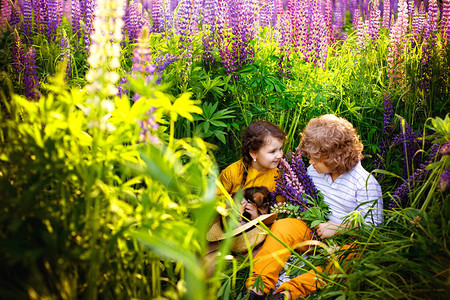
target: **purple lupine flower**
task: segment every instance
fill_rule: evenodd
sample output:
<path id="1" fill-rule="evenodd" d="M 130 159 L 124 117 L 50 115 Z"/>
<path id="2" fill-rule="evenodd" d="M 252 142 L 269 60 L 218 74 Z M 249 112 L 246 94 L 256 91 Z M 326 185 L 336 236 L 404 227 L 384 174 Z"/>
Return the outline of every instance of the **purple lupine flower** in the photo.
<path id="1" fill-rule="evenodd" d="M 81 38 L 81 33 L 80 22 L 82 18 L 82 14 L 80 1 L 78 0 L 72 0 L 71 3 L 71 9 L 72 31 L 77 34 L 78 38 Z"/>
<path id="2" fill-rule="evenodd" d="M 325 1 L 324 6 L 324 18 L 326 29 L 328 33 L 329 44 L 331 44 L 335 42 L 335 37 L 333 31 L 333 4 L 332 0 L 323 0 Z"/>
<path id="3" fill-rule="evenodd" d="M 18 2 L 14 2 L 12 7 L 11 8 L 11 13 L 9 21 L 9 25 L 13 28 L 21 29 L 20 26 L 21 25 L 20 20 L 20 14 L 21 16 L 20 8 Z"/>
<path id="4" fill-rule="evenodd" d="M 323 15 L 320 8 L 320 4 L 319 0 L 313 0 L 312 10 L 311 15 L 312 13 L 310 29 L 311 54 L 310 62 L 311 61 L 324 67 L 327 58 L 328 46 L 328 35 L 324 20 Z"/>
<path id="5" fill-rule="evenodd" d="M 155 71 L 161 75 L 163 74 L 163 72 L 168 66 L 176 61 L 180 60 L 181 59 L 177 56 L 170 54 L 165 54 L 165 55 L 158 57 L 157 57 L 154 59 Z"/>
<path id="6" fill-rule="evenodd" d="M 426 16 L 425 10 L 423 5 L 421 5 L 419 9 L 419 11 L 414 11 L 411 18 L 411 34 L 412 32 L 411 38 L 412 46 L 415 46 L 417 40 L 417 43 L 420 43 L 422 39 L 422 33 L 423 33 Z"/>
<path id="7" fill-rule="evenodd" d="M 292 37 L 292 28 L 290 19 L 287 13 L 283 13 L 280 18 L 279 22 L 276 27 L 279 27 L 278 30 L 280 33 L 280 38 L 279 42 L 280 46 L 280 51 L 279 72 L 279 76 L 285 76 L 289 79 L 290 67 L 290 60 Z"/>
<path id="8" fill-rule="evenodd" d="M 385 162 L 387 154 L 389 147 L 389 139 L 394 127 L 392 120 L 394 116 L 393 106 L 390 95 L 386 94 L 384 98 L 383 105 L 384 110 L 383 119 L 383 128 L 382 133 L 379 144 L 380 153 L 378 158 L 374 162 L 375 168 L 380 169 L 385 169 Z M 385 174 L 380 174 L 379 180 L 383 179 Z"/>
<path id="9" fill-rule="evenodd" d="M 441 148 L 439 150 L 439 155 L 442 156 L 450 155 L 450 142 L 448 142 L 441 146 Z"/>
<path id="10" fill-rule="evenodd" d="M 11 15 L 11 13 L 12 11 L 10 2 L 7 0 L 2 0 L 1 5 L 0 23 L 1 29 L 6 28 L 6 24 L 9 22 Z"/>
<path id="11" fill-rule="evenodd" d="M 129 92 L 129 90 L 123 87 L 125 86 L 125 85 L 128 81 L 126 77 L 124 75 L 120 80 L 118 87 L 117 85 L 118 92 L 117 96 L 120 96 L 124 94 L 128 94 Z"/>
<path id="12" fill-rule="evenodd" d="M 444 42 L 445 41 L 448 43 L 450 40 L 450 0 L 443 0 L 442 9 L 442 13 L 441 24 L 442 34 L 444 38 Z"/>
<path id="13" fill-rule="evenodd" d="M 59 9 L 60 11 L 60 0 L 48 0 L 47 5 L 47 39 L 52 41 L 55 40 L 58 26 L 59 26 L 60 20 Z"/>
<path id="14" fill-rule="evenodd" d="M 165 4 L 160 0 L 153 0 L 152 9 L 151 7 L 152 17 L 152 32 L 154 32 L 158 33 L 163 32 L 164 28 L 164 20 L 162 4 Z"/>
<path id="15" fill-rule="evenodd" d="M 259 10 L 259 21 L 261 28 L 272 25 L 271 24 L 271 22 L 274 9 L 273 1 L 269 0 L 265 0 L 265 2 L 262 2 L 260 7 Z"/>
<path id="16" fill-rule="evenodd" d="M 191 36 L 193 33 L 193 28 L 198 11 L 196 10 L 198 6 L 198 0 L 192 0 L 194 1 L 186 0 L 181 0 L 178 13 L 179 15 L 179 19 L 177 25 L 177 30 L 180 35 L 180 40 L 181 44 L 179 45 L 180 49 L 185 49 L 186 52 L 184 56 L 190 59 L 192 56 L 191 50 L 193 49 L 191 44 L 192 40 Z"/>
<path id="17" fill-rule="evenodd" d="M 217 42 L 219 53 L 221 57 L 222 63 L 224 67 L 227 74 L 233 73 L 232 66 L 232 59 L 229 50 L 230 41 L 229 37 L 228 26 L 228 21 L 227 17 L 228 13 L 228 9 L 229 9 L 227 0 L 218 0 L 217 17 L 217 24 L 216 22 L 217 29 Z"/>
<path id="18" fill-rule="evenodd" d="M 215 61 L 212 53 L 213 49 L 216 32 L 217 15 L 216 15 L 218 3 L 218 0 L 205 0 L 203 7 L 203 32 L 204 34 L 202 38 L 203 46 L 204 47 L 203 54 L 203 59 L 207 65 L 213 65 Z"/>
<path id="19" fill-rule="evenodd" d="M 440 179 L 439 188 L 442 192 L 444 192 L 450 184 L 450 169 L 447 168 L 441 175 Z"/>
<path id="20" fill-rule="evenodd" d="M 435 44 L 437 28 L 438 28 L 437 21 L 438 23 L 438 12 L 439 8 L 437 2 L 437 0 L 430 0 L 429 2 L 427 18 L 424 31 L 425 38 L 423 39 L 430 39 L 432 44 Z"/>
<path id="21" fill-rule="evenodd" d="M 33 19 L 31 1 L 24 1 L 23 4 L 22 9 L 24 25 L 24 34 L 28 43 L 31 43 L 32 39 L 33 21 Z"/>
<path id="22" fill-rule="evenodd" d="M 343 20 L 345 16 L 345 8 L 343 8 L 343 1 L 339 0 L 335 1 L 335 8 L 333 11 L 333 31 L 335 35 L 339 37 L 342 31 L 342 28 L 344 24 Z"/>
<path id="23" fill-rule="evenodd" d="M 134 43 L 140 35 L 141 31 L 144 26 L 151 28 L 150 22 L 143 16 L 142 11 L 140 4 L 132 4 L 127 7 L 125 14 L 124 19 L 125 24 L 124 29 L 129 39 L 129 42 Z"/>
<path id="24" fill-rule="evenodd" d="M 79 3 L 83 3 L 82 10 L 84 21 L 85 26 L 84 29 L 84 36 L 85 48 L 87 51 L 89 56 L 89 48 L 91 43 L 91 39 L 90 37 L 93 30 L 94 13 L 96 4 L 95 0 L 84 0 L 86 1 L 82 1 Z"/>
<path id="25" fill-rule="evenodd" d="M 409 205 L 408 197 L 411 190 L 417 185 L 425 179 L 429 172 L 429 171 L 424 168 L 419 168 L 411 175 L 410 175 L 408 179 L 397 188 L 395 190 L 392 194 L 392 198 L 388 205 L 388 209 L 391 210 L 398 207 L 405 207 Z"/>
<path id="26" fill-rule="evenodd" d="M 63 29 L 62 28 L 61 47 L 62 56 L 61 54 L 61 60 L 66 62 L 67 66 L 67 72 L 68 78 L 71 78 L 71 47 L 69 38 L 68 38 L 65 30 Z"/>
<path id="27" fill-rule="evenodd" d="M 379 7 L 378 1 L 376 1 L 371 3 L 369 11 L 369 35 L 372 40 L 376 42 L 378 41 L 379 33 L 379 32 L 381 25 L 380 21 L 381 13 Z"/>
<path id="28" fill-rule="evenodd" d="M 391 20 L 391 1 L 389 0 L 383 0 L 383 6 L 382 23 L 382 27 L 389 29 L 390 28 Z"/>
<path id="29" fill-rule="evenodd" d="M 405 207 L 409 205 L 408 197 L 410 192 L 414 189 L 414 187 L 424 180 L 431 170 L 427 170 L 427 167 L 439 158 L 438 154 L 438 150 L 441 144 L 435 141 L 430 148 L 429 155 L 429 159 L 422 164 L 419 164 L 419 166 L 414 173 L 410 175 L 406 181 L 401 184 L 398 188 L 396 188 L 392 195 L 392 198 L 388 205 L 388 209 L 393 209 L 400 206 Z"/>
<path id="30" fill-rule="evenodd" d="M 417 165 L 419 157 L 415 155 L 420 148 L 419 146 L 420 140 L 419 141 L 420 134 L 413 131 L 409 124 L 404 120 L 401 127 L 402 132 L 393 137 L 392 145 L 396 145 L 402 143 L 405 161 L 403 168 L 403 175 L 405 179 L 412 171 L 415 165 Z"/>
<path id="31" fill-rule="evenodd" d="M 39 80 L 37 76 L 36 64 L 35 59 L 35 48 L 31 48 L 25 53 L 24 60 L 24 84 L 26 92 L 26 98 L 33 100 L 38 100 L 40 96 L 38 90 L 39 84 Z"/>
<path id="32" fill-rule="evenodd" d="M 291 16 L 292 22 L 292 39 L 293 47 L 295 52 L 301 51 L 304 60 L 308 62 L 309 50 L 310 52 L 309 34 L 308 34 L 310 22 L 310 15 L 309 8 L 310 4 L 309 0 L 303 1 L 295 1 L 294 4 L 290 6 L 289 12 Z"/>
<path id="33" fill-rule="evenodd" d="M 275 204 L 276 196 L 281 195 L 284 197 L 287 202 L 298 205 L 303 212 L 307 207 L 307 195 L 311 196 L 313 199 L 317 199 L 317 190 L 308 174 L 307 174 L 305 166 L 302 160 L 302 155 L 298 148 L 297 148 L 294 153 L 287 153 L 280 162 L 277 179 L 276 180 L 276 188 L 272 195 L 272 205 Z"/>
<path id="34" fill-rule="evenodd" d="M 47 0 L 42 0 L 44 1 L 32 1 L 33 10 L 34 16 L 34 24 L 37 31 L 41 34 L 46 34 L 47 14 Z"/>

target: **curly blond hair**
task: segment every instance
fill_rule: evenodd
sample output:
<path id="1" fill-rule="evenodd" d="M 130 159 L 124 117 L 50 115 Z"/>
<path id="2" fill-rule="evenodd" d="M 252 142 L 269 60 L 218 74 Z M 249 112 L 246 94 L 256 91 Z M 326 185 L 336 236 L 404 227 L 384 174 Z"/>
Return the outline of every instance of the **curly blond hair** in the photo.
<path id="1" fill-rule="evenodd" d="M 363 145 L 356 130 L 350 122 L 343 118 L 331 114 L 327 114 L 310 120 L 301 134 L 300 151 L 309 158 L 322 161 L 332 172 L 336 172 L 341 174 L 346 173 L 353 169 L 362 158 Z"/>

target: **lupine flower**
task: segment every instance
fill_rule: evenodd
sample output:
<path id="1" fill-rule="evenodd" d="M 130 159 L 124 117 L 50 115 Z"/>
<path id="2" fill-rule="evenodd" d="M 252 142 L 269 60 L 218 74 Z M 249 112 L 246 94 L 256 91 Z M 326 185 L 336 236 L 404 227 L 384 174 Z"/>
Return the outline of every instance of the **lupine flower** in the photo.
<path id="1" fill-rule="evenodd" d="M 394 116 L 393 106 L 390 95 L 386 94 L 384 98 L 383 105 L 384 110 L 383 121 L 383 127 L 382 134 L 380 140 L 379 146 L 380 152 L 380 158 L 376 159 L 374 164 L 377 169 L 385 169 L 385 165 L 384 165 L 389 147 L 389 138 L 392 133 L 394 124 L 393 126 L 392 120 Z M 381 180 L 384 176 L 382 174 L 379 179 Z"/>
<path id="2" fill-rule="evenodd" d="M 124 87 L 124 86 L 128 81 L 126 77 L 124 76 L 120 78 L 120 83 L 117 87 L 118 91 L 117 96 L 120 96 L 124 94 L 128 94 L 129 92 L 129 90 L 125 88 Z"/>
<path id="3" fill-rule="evenodd" d="M 141 31 L 144 26 L 151 27 L 149 21 L 144 18 L 142 14 L 142 9 L 140 4 L 130 4 L 126 9 L 124 18 L 125 26 L 124 28 L 128 36 L 131 43 L 134 43 L 139 36 Z"/>
<path id="4" fill-rule="evenodd" d="M 177 26 L 177 30 L 180 35 L 180 41 L 181 43 L 179 47 L 186 50 L 185 57 L 189 58 L 193 57 L 191 52 L 192 48 L 191 42 L 192 40 L 191 36 L 193 32 L 194 23 L 198 13 L 197 8 L 199 4 L 197 0 L 189 1 L 191 0 L 182 0 L 180 4 L 179 10 L 178 15 L 179 13 L 179 18 Z"/>
<path id="5" fill-rule="evenodd" d="M 231 34 L 228 29 L 228 21 L 227 17 L 229 8 L 227 0 L 219 0 L 218 4 L 217 23 L 217 40 L 219 53 L 221 57 L 223 65 L 227 74 L 231 74 L 236 70 L 233 64 L 233 60 L 231 54 L 229 50 L 231 41 L 230 36 Z"/>
<path id="6" fill-rule="evenodd" d="M 262 29 L 263 27 L 272 25 L 272 17 L 274 9 L 273 1 L 267 0 L 266 1 L 261 3 L 261 5 L 259 9 L 259 23 L 261 27 Z M 291 3 L 293 2 L 288 2 Z"/>
<path id="7" fill-rule="evenodd" d="M 397 207 L 404 207 L 410 204 L 408 200 L 409 193 L 421 182 L 425 179 L 430 172 L 430 170 L 426 170 L 427 166 L 434 162 L 437 158 L 437 149 L 439 149 L 440 143 L 434 143 L 431 147 L 429 153 L 429 160 L 426 161 L 417 168 L 413 174 L 408 177 L 408 179 L 395 190 L 392 195 L 392 198 L 388 205 L 388 209 L 393 209 Z"/>
<path id="8" fill-rule="evenodd" d="M 306 61 L 308 61 L 309 54 L 310 50 L 310 39 L 309 34 L 310 18 L 310 14 L 309 10 L 310 2 L 309 0 L 303 1 L 296 1 L 294 7 L 293 5 L 290 11 L 292 20 L 293 44 L 295 53 L 296 52 L 304 53 L 302 58 Z"/>
<path id="9" fill-rule="evenodd" d="M 48 18 L 47 17 L 47 0 L 42 0 L 44 1 L 32 1 L 33 10 L 34 16 L 34 25 L 37 31 L 38 32 L 42 34 L 46 34 L 46 26 Z"/>
<path id="10" fill-rule="evenodd" d="M 180 57 L 170 54 L 166 54 L 155 58 L 154 61 L 155 72 L 159 74 L 160 75 L 157 80 L 156 82 L 159 83 L 162 77 L 163 71 L 171 64 L 176 61 L 180 60 Z"/>
<path id="11" fill-rule="evenodd" d="M 289 79 L 290 67 L 290 48 L 292 41 L 292 28 L 291 24 L 290 19 L 285 12 L 281 17 L 279 23 L 277 24 L 278 30 L 280 33 L 280 37 L 279 44 L 280 50 L 279 73 L 280 76 L 285 76 Z"/>
<path id="12" fill-rule="evenodd" d="M 80 22 L 82 18 L 80 2 L 79 0 L 72 0 L 71 3 L 71 15 L 72 31 L 77 34 L 78 38 L 82 37 L 81 36 L 81 33 Z"/>
<path id="13" fill-rule="evenodd" d="M 443 145 L 442 146 L 439 150 L 439 155 L 442 156 L 450 155 L 450 142 L 448 142 Z"/>
<path id="14" fill-rule="evenodd" d="M 369 35 L 370 37 L 373 41 L 377 42 L 379 37 L 379 32 L 381 24 L 380 23 L 380 18 L 381 14 L 380 12 L 378 0 L 376 0 L 372 2 L 371 3 L 369 11 Z"/>
<path id="15" fill-rule="evenodd" d="M 333 30 L 333 5 L 332 0 L 324 0 L 324 18 L 326 29 L 328 33 L 329 44 L 333 43 L 335 40 L 335 38 Z"/>
<path id="16" fill-rule="evenodd" d="M 214 46 L 214 42 L 216 33 L 216 24 L 217 20 L 216 11 L 217 13 L 218 0 L 206 0 L 204 3 L 203 10 L 204 14 L 203 21 L 203 33 L 204 31 L 203 40 L 203 48 L 204 46 L 203 55 L 203 59 L 207 65 L 213 65 L 215 61 L 212 52 Z"/>
<path id="17" fill-rule="evenodd" d="M 317 190 L 308 174 L 307 176 L 305 165 L 302 160 L 302 155 L 298 148 L 297 148 L 294 153 L 287 153 L 280 163 L 279 167 L 279 171 L 277 179 L 276 188 L 272 195 L 273 202 L 275 200 L 277 195 L 282 195 L 286 201 L 293 204 L 300 205 L 302 210 L 306 209 L 307 205 L 307 195 L 311 196 L 313 199 L 317 199 Z"/>
<path id="18" fill-rule="evenodd" d="M 401 128 L 402 132 L 393 137 L 392 142 L 393 147 L 394 146 L 399 144 L 403 144 L 403 149 L 405 160 L 404 159 L 403 173 L 405 179 L 412 171 L 415 164 L 416 166 L 418 161 L 418 156 L 416 156 L 417 151 L 420 149 L 419 144 L 419 138 L 420 134 L 414 132 L 407 122 L 402 122 Z"/>
<path id="19" fill-rule="evenodd" d="M 13 28 L 21 29 L 20 26 L 20 13 L 21 15 L 20 8 L 18 2 L 14 2 L 13 6 L 11 8 L 11 13 L 9 21 L 9 25 Z"/>
<path id="20" fill-rule="evenodd" d="M 440 180 L 439 189 L 443 192 L 445 191 L 450 184 L 450 169 L 446 169 L 441 175 Z"/>
<path id="21" fill-rule="evenodd" d="M 93 30 L 94 12 L 96 8 L 96 1 L 94 0 L 86 0 L 80 2 L 83 3 L 82 10 L 82 12 L 84 16 L 84 35 L 85 49 L 89 51 L 90 44 L 91 42 L 90 37 L 91 39 L 91 34 Z"/>
<path id="22" fill-rule="evenodd" d="M 390 85 L 400 84 L 404 71 L 403 61 L 404 57 L 405 46 L 406 48 L 405 37 L 407 32 L 408 26 L 408 9 L 406 0 L 399 0 L 398 9 L 398 17 L 389 35 L 390 40 L 390 44 L 388 48 L 388 72 L 390 79 Z"/>
<path id="23" fill-rule="evenodd" d="M 235 69 L 241 69 L 244 64 L 251 63 L 254 55 L 253 50 L 250 46 L 250 43 L 254 35 L 254 11 L 255 7 L 253 2 L 247 3 L 247 0 L 237 0 L 231 2 L 229 7 L 230 19 L 230 25 L 232 33 L 231 38 L 232 41 L 231 46 L 231 53 L 232 59 L 231 65 L 233 65 Z"/>
<path id="24" fill-rule="evenodd" d="M 450 40 L 450 0 L 443 0 L 442 9 L 441 28 L 443 34 L 444 40 L 445 41 L 448 43 Z"/>
<path id="25" fill-rule="evenodd" d="M 391 1 L 389 0 L 383 0 L 383 9 L 382 22 L 382 26 L 385 28 L 390 28 L 391 20 Z"/>
<path id="26" fill-rule="evenodd" d="M 55 40 L 56 36 L 57 30 L 61 22 L 61 5 L 60 0 L 48 0 L 47 3 L 47 39 L 50 40 Z"/>
<path id="27" fill-rule="evenodd" d="M 40 96 L 38 90 L 39 84 L 39 80 L 37 76 L 36 64 L 35 59 L 35 48 L 31 48 L 25 53 L 24 60 L 24 84 L 26 92 L 26 98 L 34 100 L 38 100 Z"/>
<path id="28" fill-rule="evenodd" d="M 423 2 L 420 6 L 419 11 L 414 11 L 412 15 L 411 26 L 411 30 L 412 34 L 411 39 L 412 45 L 414 46 L 417 40 L 417 43 L 420 43 L 422 39 L 422 33 L 423 33 L 426 16 L 424 9 Z"/>
<path id="29" fill-rule="evenodd" d="M 313 0 L 311 15 L 312 13 L 311 21 L 310 30 L 311 56 L 310 61 L 323 66 L 327 58 L 328 46 L 328 35 L 325 23 L 321 9 L 319 0 Z"/>
<path id="30" fill-rule="evenodd" d="M 10 2 L 7 0 L 3 0 L 1 3 L 1 8 L 0 23 L 1 29 L 6 28 L 6 24 L 9 22 L 11 15 L 11 13 L 12 11 Z"/>
<path id="31" fill-rule="evenodd" d="M 33 19 L 31 1 L 24 1 L 22 7 L 23 18 L 24 26 L 24 32 L 26 39 L 27 37 L 27 42 L 31 42 L 32 32 L 33 28 L 33 24 L 32 19 Z"/>
<path id="32" fill-rule="evenodd" d="M 116 71 L 120 66 L 120 59 L 121 51 L 120 42 L 122 39 L 122 28 L 124 24 L 122 18 L 124 14 L 124 2 L 115 0 L 98 0 L 95 12 L 94 30 L 91 36 L 92 42 L 90 46 L 88 61 L 90 68 L 85 76 L 88 83 L 85 88 L 90 97 L 87 102 L 90 106 L 85 109 L 85 113 L 89 115 L 91 120 L 88 126 L 110 131 L 114 130 L 113 126 L 107 122 L 105 117 L 114 109 L 114 103 L 108 98 L 117 95 L 118 91 L 116 87 L 116 83 L 119 79 L 119 75 Z"/>
<path id="33" fill-rule="evenodd" d="M 164 24 L 164 20 L 162 2 L 161 0 L 153 0 L 151 11 L 152 11 L 152 31 L 158 33 L 163 32 Z"/>

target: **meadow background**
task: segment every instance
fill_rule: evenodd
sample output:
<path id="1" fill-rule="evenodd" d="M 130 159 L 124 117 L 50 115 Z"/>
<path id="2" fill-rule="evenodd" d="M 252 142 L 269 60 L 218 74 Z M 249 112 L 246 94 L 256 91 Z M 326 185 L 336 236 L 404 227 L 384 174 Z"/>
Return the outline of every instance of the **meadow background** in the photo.
<path id="1" fill-rule="evenodd" d="M 310 118 L 330 112 L 348 119 L 357 129 L 365 145 L 363 165 L 375 175 L 382 187 L 385 206 L 385 224 L 375 229 L 362 228 L 351 235 L 362 246 L 361 256 L 345 266 L 349 271 L 333 276 L 322 274 L 329 283 L 309 299 L 448 299 L 450 295 L 449 223 L 450 145 L 449 95 L 450 55 L 450 1 L 272 0 L 162 0 L 145 1 L 77 0 L 0 0 L 0 212 L 0 296 L 6 299 L 231 299 L 238 297 L 249 271 L 249 256 L 228 256 L 229 242 L 221 250 L 223 255 L 213 275 L 207 274 L 202 260 L 207 250 L 205 233 L 215 214 L 218 172 L 239 158 L 240 131 L 256 118 L 275 122 L 289 134 L 285 152 L 293 151 L 299 142 L 299 134 Z"/>

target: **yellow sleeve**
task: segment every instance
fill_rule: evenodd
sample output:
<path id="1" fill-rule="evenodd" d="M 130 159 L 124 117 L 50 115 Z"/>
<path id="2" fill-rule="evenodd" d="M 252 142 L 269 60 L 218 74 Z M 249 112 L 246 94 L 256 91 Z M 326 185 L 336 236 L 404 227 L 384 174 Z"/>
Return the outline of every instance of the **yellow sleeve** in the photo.
<path id="1" fill-rule="evenodd" d="M 241 184 L 243 173 L 242 161 L 240 160 L 230 165 L 222 171 L 219 177 L 220 180 L 226 191 L 231 195 L 233 195 L 239 188 Z M 218 194 L 221 194 L 220 190 Z"/>

